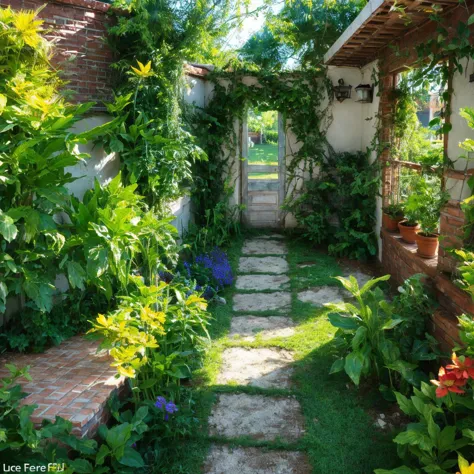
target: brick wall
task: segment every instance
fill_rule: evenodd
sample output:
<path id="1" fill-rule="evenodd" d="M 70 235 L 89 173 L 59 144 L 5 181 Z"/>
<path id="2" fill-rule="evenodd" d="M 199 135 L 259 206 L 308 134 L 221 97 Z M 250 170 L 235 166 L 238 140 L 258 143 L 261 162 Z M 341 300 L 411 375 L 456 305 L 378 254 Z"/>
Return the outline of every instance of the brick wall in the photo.
<path id="1" fill-rule="evenodd" d="M 113 61 L 113 56 L 105 41 L 106 27 L 110 20 L 108 13 L 111 5 L 95 0 L 58 0 L 45 2 L 44 0 L 0 0 L 0 6 L 10 6 L 14 9 L 36 10 L 45 4 L 44 9 L 38 14 L 44 21 L 44 28 L 49 30 L 45 36 L 56 43 L 57 50 L 52 62 L 63 71 L 62 75 L 69 82 L 66 89 L 74 91 L 71 102 L 82 102 L 93 101 L 97 103 L 94 110 L 104 110 L 102 100 L 109 100 L 112 96 L 112 71 L 110 66 Z"/>
<path id="2" fill-rule="evenodd" d="M 408 244 L 402 241 L 400 235 L 381 230 L 383 258 L 382 263 L 384 272 L 392 274 L 391 282 L 395 284 L 400 284 L 409 277 L 417 273 L 423 273 L 427 275 L 427 282 L 431 287 L 435 294 L 440 306 L 433 316 L 431 324 L 431 331 L 440 342 L 444 350 L 448 350 L 460 342 L 458 337 L 457 316 L 463 313 L 474 314 L 474 303 L 468 294 L 454 285 L 449 276 L 440 272 L 438 266 L 438 258 L 430 259 L 423 259 L 416 254 L 416 244 Z"/>

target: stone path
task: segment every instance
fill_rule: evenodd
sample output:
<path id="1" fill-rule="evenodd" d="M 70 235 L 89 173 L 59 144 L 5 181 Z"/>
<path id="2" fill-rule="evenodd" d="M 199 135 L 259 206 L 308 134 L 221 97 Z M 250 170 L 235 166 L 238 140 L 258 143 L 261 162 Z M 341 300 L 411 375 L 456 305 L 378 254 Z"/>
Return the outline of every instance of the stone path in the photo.
<path id="1" fill-rule="evenodd" d="M 212 446 L 204 470 L 205 474 L 309 474 L 312 470 L 303 452 L 288 450 L 269 450 L 262 447 L 256 448 L 231 446 L 234 440 L 244 438 L 260 442 L 297 443 L 305 433 L 304 421 L 299 402 L 291 393 L 293 365 L 293 352 L 272 347 L 238 347 L 239 342 L 265 341 L 272 338 L 288 337 L 294 334 L 294 324 L 289 314 L 291 307 L 291 295 L 289 291 L 288 264 L 286 259 L 287 249 L 283 237 L 276 235 L 248 239 L 244 244 L 239 264 L 239 274 L 236 281 L 236 293 L 233 300 L 233 311 L 237 313 L 233 316 L 229 337 L 232 346 L 223 351 L 221 369 L 216 381 L 220 385 L 236 386 L 235 393 L 222 393 L 218 395 L 209 420 L 209 434 L 220 439 L 224 444 Z M 261 390 L 256 394 L 239 393 L 238 387 L 243 386 L 257 387 Z M 278 396 L 266 391 L 279 389 Z"/>

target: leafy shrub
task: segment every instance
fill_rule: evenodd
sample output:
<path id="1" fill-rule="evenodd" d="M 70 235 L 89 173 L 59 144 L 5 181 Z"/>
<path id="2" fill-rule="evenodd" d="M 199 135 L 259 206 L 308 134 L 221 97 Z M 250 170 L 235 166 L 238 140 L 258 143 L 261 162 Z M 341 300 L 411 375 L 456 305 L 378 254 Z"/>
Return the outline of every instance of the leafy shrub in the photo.
<path id="1" fill-rule="evenodd" d="M 265 130 L 264 135 L 264 139 L 265 143 L 273 144 L 277 144 L 278 142 L 279 134 L 278 130 Z"/>
<path id="2" fill-rule="evenodd" d="M 72 222 L 70 234 L 65 245 L 65 253 L 60 266 L 67 271 L 69 282 L 72 288 L 84 289 L 85 284 L 94 286 L 110 300 L 117 289 L 122 293 L 126 293 L 132 271 L 138 271 L 148 282 L 155 281 L 159 272 L 175 267 L 178 257 L 178 247 L 176 243 L 177 231 L 171 224 L 173 217 L 158 219 L 154 212 L 148 211 L 143 197 L 136 193 L 137 185 L 123 186 L 122 181 L 120 173 L 106 186 L 102 186 L 96 181 L 93 189 L 86 192 L 82 202 L 73 198 L 69 215 Z"/>
<path id="3" fill-rule="evenodd" d="M 324 304 L 331 312 L 328 317 L 332 325 L 338 328 L 336 335 L 338 344 L 348 355 L 335 361 L 331 369 L 331 374 L 344 370 L 355 384 L 359 385 L 362 376 L 368 376 L 375 375 L 380 378 L 383 368 L 388 365 L 392 365 L 399 361 L 400 351 L 395 343 L 385 336 L 386 332 L 392 329 L 402 321 L 391 318 L 392 308 L 385 300 L 383 292 L 378 288 L 371 290 L 378 282 L 388 280 L 390 275 L 368 281 L 361 289 L 353 275 L 348 279 L 341 277 L 335 277 L 340 281 L 344 288 L 352 294 L 356 300 L 357 306 L 350 303 Z"/>
<path id="4" fill-rule="evenodd" d="M 375 232 L 375 200 L 379 190 L 380 179 L 377 172 L 377 164 L 370 164 L 368 153 L 356 152 L 358 153 L 331 153 L 321 165 L 320 172 L 317 177 L 305 182 L 302 194 L 287 201 L 284 208 L 293 213 L 299 224 L 303 229 L 303 236 L 312 241 L 328 244 L 328 249 L 331 254 L 346 256 L 350 258 L 366 259 L 377 254 L 377 242 Z"/>
<path id="5" fill-rule="evenodd" d="M 117 310 L 110 312 L 107 316 L 101 315 L 93 323 L 93 327 L 89 332 L 103 338 L 101 347 L 109 350 L 119 374 L 129 377 L 133 386 L 134 399 L 136 404 L 141 400 L 153 399 L 165 392 L 171 393 L 177 400 L 181 380 L 190 377 L 191 371 L 199 365 L 209 337 L 207 330 L 209 315 L 206 311 L 207 304 L 205 300 L 193 293 L 191 289 L 178 282 L 168 284 L 161 282 L 157 285 L 146 286 L 139 277 L 132 277 L 137 289 L 128 296 L 124 296 Z"/>
<path id="6" fill-rule="evenodd" d="M 356 304 L 348 303 L 324 304 L 331 312 L 328 317 L 332 325 L 338 328 L 336 335 L 336 343 L 345 355 L 333 363 L 331 374 L 344 370 L 355 384 L 359 385 L 361 378 L 374 376 L 381 382 L 388 382 L 390 386 L 388 390 L 383 384 L 380 388 L 386 397 L 391 398 L 391 390 L 403 387 L 407 392 L 412 385 L 418 386 L 425 377 L 418 367 L 420 362 L 436 359 L 436 341 L 426 333 L 426 320 L 434 309 L 434 303 L 426 294 L 426 290 L 421 280 L 424 275 L 416 275 L 407 280 L 399 289 L 400 294 L 390 303 L 386 300 L 383 292 L 378 288 L 372 289 L 378 282 L 389 280 L 390 274 L 369 281 L 361 289 L 353 276 L 348 278 L 336 277 L 347 291 L 355 298 Z"/>

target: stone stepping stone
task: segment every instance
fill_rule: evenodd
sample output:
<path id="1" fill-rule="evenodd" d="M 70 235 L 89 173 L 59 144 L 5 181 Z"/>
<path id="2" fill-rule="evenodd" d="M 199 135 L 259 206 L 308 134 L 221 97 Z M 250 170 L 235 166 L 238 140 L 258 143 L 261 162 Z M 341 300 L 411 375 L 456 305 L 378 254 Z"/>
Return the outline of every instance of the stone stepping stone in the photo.
<path id="1" fill-rule="evenodd" d="M 326 303 L 338 303 L 342 302 L 344 298 L 343 293 L 344 290 L 342 288 L 330 286 L 322 286 L 316 289 L 306 290 L 298 293 L 298 299 L 303 302 L 310 303 L 315 306 L 322 306 Z"/>
<path id="2" fill-rule="evenodd" d="M 275 292 L 271 293 L 235 294 L 233 298 L 233 311 L 246 312 L 279 311 L 285 311 L 289 310 L 291 303 L 291 294 L 288 292 Z"/>
<path id="3" fill-rule="evenodd" d="M 266 450 L 257 448 L 250 448 L 221 446 L 213 445 L 210 450 L 204 470 L 204 474 L 306 474 L 310 474 L 312 471 L 305 454 L 301 452 L 287 451 Z"/>
<path id="4" fill-rule="evenodd" d="M 292 319 L 288 317 L 278 316 L 259 317 L 257 316 L 234 316 L 231 322 L 231 326 L 229 336 L 235 338 L 239 337 L 244 340 L 249 341 L 255 340 L 257 334 L 263 339 L 269 339 L 277 337 L 291 337 L 295 332 L 294 323 Z"/>
<path id="5" fill-rule="evenodd" d="M 219 436 L 229 438 L 250 437 L 256 440 L 269 441 L 279 440 L 290 443 L 295 442 L 304 435 L 304 421 L 298 401 L 292 397 L 269 397 L 261 395 L 250 395 L 242 393 L 238 394 L 220 394 L 209 418 L 209 432 L 211 436 Z"/>
<path id="6" fill-rule="evenodd" d="M 272 275 L 260 274 L 258 275 L 246 275 L 238 276 L 236 282 L 236 289 L 241 290 L 254 290 L 258 291 L 286 289 L 290 280 L 288 276 L 284 275 Z"/>
<path id="7" fill-rule="evenodd" d="M 289 267 L 287 262 L 284 258 L 280 257 L 270 257 L 241 257 L 239 261 L 239 269 L 238 269 L 240 273 L 255 273 L 278 274 L 283 274 L 289 272 Z"/>
<path id="8" fill-rule="evenodd" d="M 266 255 L 264 254 L 271 255 L 273 254 L 278 255 L 283 255 L 287 253 L 287 248 L 284 242 L 276 240 L 260 239 L 254 239 L 245 242 L 242 250 L 242 254 L 247 255 L 256 255 L 254 254 Z"/>
<path id="9" fill-rule="evenodd" d="M 280 388 L 285 389 L 291 387 L 292 364 L 294 360 L 292 353 L 288 351 L 268 348 L 259 348 L 251 349 L 236 347 L 225 349 L 222 355 L 222 363 L 221 370 L 217 379 L 217 383 L 222 385 L 233 383 L 263 388 Z"/>
<path id="10" fill-rule="evenodd" d="M 375 278 L 374 276 L 366 273 L 359 270 L 351 271 L 352 270 L 346 268 L 343 275 L 345 279 L 350 277 L 351 275 L 355 277 L 358 283 L 360 288 L 373 278 Z"/>

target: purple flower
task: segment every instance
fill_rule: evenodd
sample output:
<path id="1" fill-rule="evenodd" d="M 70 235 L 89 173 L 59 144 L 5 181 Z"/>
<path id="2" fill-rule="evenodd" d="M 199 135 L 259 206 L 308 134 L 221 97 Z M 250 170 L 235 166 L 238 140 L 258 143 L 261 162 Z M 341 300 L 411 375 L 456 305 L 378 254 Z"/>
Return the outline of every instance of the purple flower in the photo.
<path id="1" fill-rule="evenodd" d="M 162 410 L 164 406 L 165 406 L 167 402 L 165 398 L 161 396 L 158 396 L 155 405 L 158 409 Z"/>
<path id="2" fill-rule="evenodd" d="M 178 409 L 176 405 L 172 402 L 170 400 L 165 406 L 165 411 L 170 414 L 172 414 L 178 411 Z"/>
<path id="3" fill-rule="evenodd" d="M 212 277 L 214 281 L 215 286 L 218 290 L 233 283 L 233 275 L 231 266 L 226 253 L 217 247 L 216 247 L 208 254 L 202 254 L 195 258 L 195 263 L 202 266 L 207 269 L 211 270 Z"/>
<path id="4" fill-rule="evenodd" d="M 158 396 L 155 405 L 158 409 L 164 412 L 164 420 L 167 421 L 169 420 L 169 415 L 172 414 L 176 413 L 178 411 L 178 407 L 171 401 L 168 402 L 165 398 L 165 397 L 160 396 L 159 398 Z"/>

